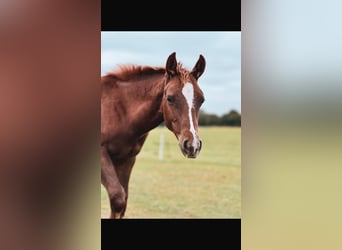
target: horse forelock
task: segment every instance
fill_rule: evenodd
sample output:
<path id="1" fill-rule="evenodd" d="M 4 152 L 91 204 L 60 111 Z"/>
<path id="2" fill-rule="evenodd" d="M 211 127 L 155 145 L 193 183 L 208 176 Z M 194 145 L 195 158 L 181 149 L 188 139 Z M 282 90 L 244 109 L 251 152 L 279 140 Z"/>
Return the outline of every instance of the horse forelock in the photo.
<path id="1" fill-rule="evenodd" d="M 179 62 L 177 65 L 177 72 L 179 76 L 180 80 L 183 85 L 189 82 L 191 82 L 191 79 L 189 70 L 185 69 L 182 64 L 182 63 Z"/>

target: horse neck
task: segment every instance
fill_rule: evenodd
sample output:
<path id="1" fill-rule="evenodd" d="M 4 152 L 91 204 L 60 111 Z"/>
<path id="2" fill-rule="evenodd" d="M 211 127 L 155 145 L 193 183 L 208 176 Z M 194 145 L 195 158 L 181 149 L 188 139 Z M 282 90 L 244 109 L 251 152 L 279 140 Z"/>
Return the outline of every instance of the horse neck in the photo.
<path id="1" fill-rule="evenodd" d="M 132 110 L 131 110 L 134 115 L 131 120 L 132 126 L 136 132 L 140 134 L 145 134 L 162 123 L 163 119 L 163 115 L 161 107 L 164 89 L 164 74 L 159 74 L 161 75 L 149 77 L 138 83 L 132 83 L 130 87 L 135 88 L 140 92 L 135 96 L 134 105 L 132 105 Z"/>

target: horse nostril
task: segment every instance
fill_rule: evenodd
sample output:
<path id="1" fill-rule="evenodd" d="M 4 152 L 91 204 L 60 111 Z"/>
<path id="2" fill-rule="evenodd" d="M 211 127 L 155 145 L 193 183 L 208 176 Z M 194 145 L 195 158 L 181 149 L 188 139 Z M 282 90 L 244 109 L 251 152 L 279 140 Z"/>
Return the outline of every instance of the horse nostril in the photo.
<path id="1" fill-rule="evenodd" d="M 188 140 L 184 140 L 183 143 L 183 147 L 184 149 L 188 149 Z"/>
<path id="2" fill-rule="evenodd" d="M 203 141 L 199 140 L 199 149 L 198 150 L 200 151 L 202 147 L 202 142 Z"/>

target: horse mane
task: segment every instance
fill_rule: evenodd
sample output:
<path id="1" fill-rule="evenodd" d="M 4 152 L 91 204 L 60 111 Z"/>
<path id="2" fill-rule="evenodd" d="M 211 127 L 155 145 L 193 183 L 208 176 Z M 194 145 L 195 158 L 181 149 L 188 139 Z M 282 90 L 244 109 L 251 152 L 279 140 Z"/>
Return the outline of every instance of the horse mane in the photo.
<path id="1" fill-rule="evenodd" d="M 166 70 L 165 67 L 158 67 L 146 66 L 131 64 L 127 64 L 123 65 L 118 65 L 117 69 L 106 74 L 106 77 L 114 78 L 118 80 L 125 81 L 139 77 L 146 76 L 150 76 L 156 74 L 165 74 Z M 177 70 L 178 76 L 179 76 L 182 83 L 185 83 L 190 81 L 190 73 L 187 69 L 183 68 L 182 62 L 178 62 L 177 65 Z"/>
<path id="2" fill-rule="evenodd" d="M 165 73 L 165 68 L 161 67 L 157 67 L 145 66 L 129 64 L 127 65 L 119 65 L 117 69 L 107 74 L 107 76 L 110 76 L 115 78 L 119 80 L 126 81 L 130 79 L 143 76 L 147 76 L 160 73 Z"/>

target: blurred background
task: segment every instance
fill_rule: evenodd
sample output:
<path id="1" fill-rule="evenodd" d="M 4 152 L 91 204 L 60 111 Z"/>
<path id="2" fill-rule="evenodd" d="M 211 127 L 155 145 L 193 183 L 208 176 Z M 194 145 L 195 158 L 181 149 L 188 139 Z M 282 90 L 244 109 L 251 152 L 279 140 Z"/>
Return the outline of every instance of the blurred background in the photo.
<path id="1" fill-rule="evenodd" d="M 0 162 L 0 240 L 2 249 L 26 250 L 79 249 L 100 249 L 100 210 L 99 206 L 100 196 L 98 185 L 100 178 L 99 153 L 99 102 L 100 90 L 99 86 L 100 70 L 100 2 L 94 1 L 80 4 L 76 1 L 45 1 L 39 0 L 23 1 L 19 0 L 9 1 L 5 0 L 0 5 Z"/>
<path id="2" fill-rule="evenodd" d="M 242 249 L 315 249 L 341 249 L 340 235 L 342 224 L 341 208 L 342 204 L 339 193 L 341 189 L 342 164 L 341 155 L 342 118 L 341 114 L 342 100 L 341 92 L 342 32 L 339 26 L 341 19 L 340 11 L 342 6 L 339 1 L 281 1 L 265 0 L 263 1 L 242 1 L 242 181 Z"/>

